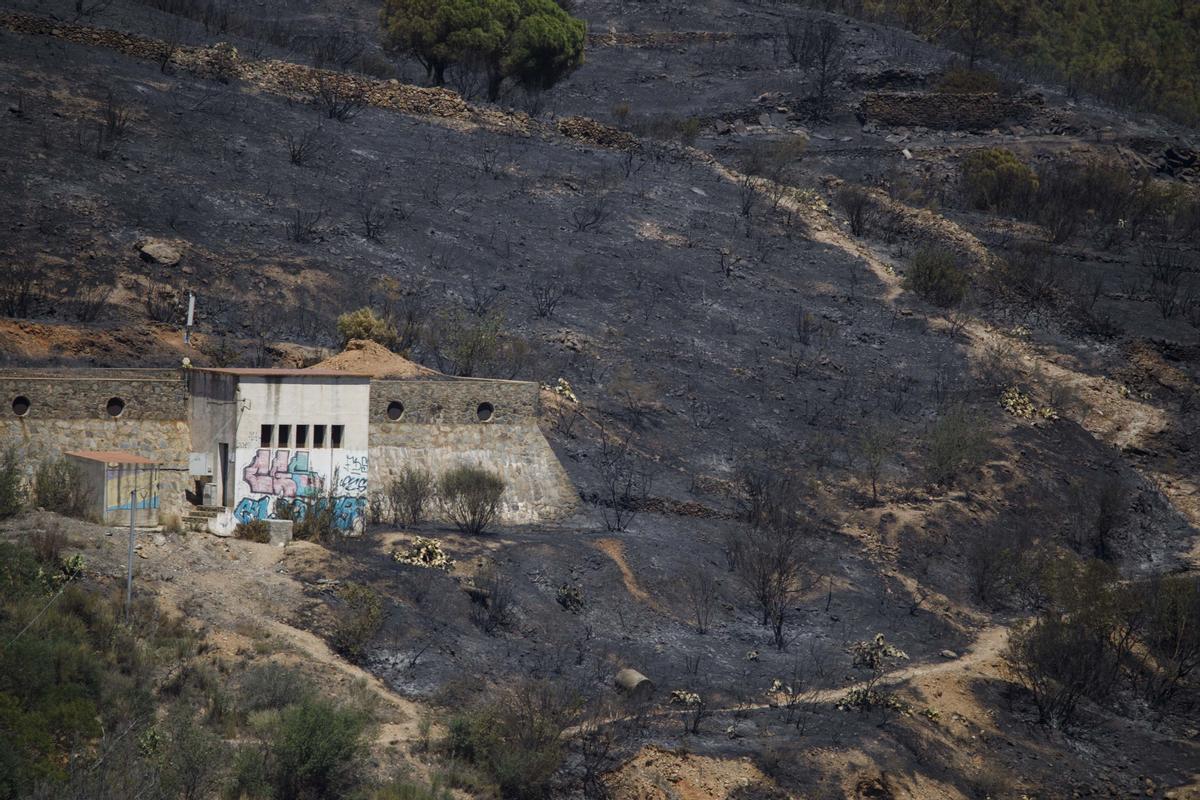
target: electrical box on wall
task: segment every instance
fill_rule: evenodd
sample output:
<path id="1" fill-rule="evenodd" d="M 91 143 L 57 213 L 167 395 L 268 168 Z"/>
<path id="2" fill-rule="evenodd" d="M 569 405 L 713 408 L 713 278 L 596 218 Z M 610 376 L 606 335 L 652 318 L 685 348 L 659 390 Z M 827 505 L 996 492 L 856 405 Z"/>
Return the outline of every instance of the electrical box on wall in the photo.
<path id="1" fill-rule="evenodd" d="M 206 452 L 194 452 L 189 454 L 189 473 L 193 476 L 212 476 L 213 474 L 211 454 Z"/>

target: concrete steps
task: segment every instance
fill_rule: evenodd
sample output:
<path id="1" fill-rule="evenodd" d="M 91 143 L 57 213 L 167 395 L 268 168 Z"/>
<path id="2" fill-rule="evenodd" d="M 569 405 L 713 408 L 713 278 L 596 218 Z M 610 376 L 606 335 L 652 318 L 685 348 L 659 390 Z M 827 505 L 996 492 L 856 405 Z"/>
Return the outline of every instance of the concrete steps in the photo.
<path id="1" fill-rule="evenodd" d="M 219 516 L 226 509 L 222 507 L 208 506 L 195 506 L 187 508 L 180 518 L 185 530 L 196 532 L 204 531 L 207 527 L 209 521 Z"/>

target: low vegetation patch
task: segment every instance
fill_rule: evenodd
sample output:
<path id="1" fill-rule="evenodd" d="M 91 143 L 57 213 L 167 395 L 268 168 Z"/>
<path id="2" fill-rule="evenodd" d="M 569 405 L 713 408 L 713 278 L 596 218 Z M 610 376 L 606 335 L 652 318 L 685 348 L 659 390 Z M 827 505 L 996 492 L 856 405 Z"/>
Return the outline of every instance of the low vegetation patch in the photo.
<path id="1" fill-rule="evenodd" d="M 87 488 L 79 466 L 65 458 L 43 460 L 38 466 L 34 475 L 32 497 L 34 505 L 40 508 L 76 518 L 84 518 L 90 511 L 89 506 L 92 499 L 91 493 Z"/>
<path id="2" fill-rule="evenodd" d="M 403 524 L 414 525 L 418 524 L 424 519 L 429 506 L 434 497 L 435 483 L 433 476 L 428 470 L 418 466 L 406 465 L 398 476 L 392 479 L 387 485 L 387 497 L 393 523 L 397 525 Z"/>
<path id="3" fill-rule="evenodd" d="M 441 743 L 441 751 L 449 757 L 472 765 L 483 771 L 495 784 L 503 797 L 518 800 L 538 800 L 549 796 L 553 779 L 565 756 L 563 733 L 575 720 L 581 707 L 580 697 L 551 682 L 529 680 L 495 694 L 486 702 L 450 718 L 445 739 Z"/>
<path id="4" fill-rule="evenodd" d="M 937 249 L 926 249 L 917 253 L 913 258 L 905 275 L 904 286 L 929 302 L 942 307 L 950 307 L 958 305 L 965 297 L 969 283 L 967 273 L 959 266 L 955 257 L 949 251 Z"/>
<path id="5" fill-rule="evenodd" d="M 480 467 L 462 466 L 450 470 L 441 476 L 438 486 L 438 496 L 443 512 L 462 531 L 469 534 L 480 534 L 495 520 L 500 508 L 500 501 L 506 487 L 504 480 L 498 475 Z"/>
<path id="6" fill-rule="evenodd" d="M 367 648 L 382 627 L 383 621 L 383 602 L 379 593 L 369 585 L 357 583 L 347 583 L 339 591 L 340 604 L 336 611 L 336 620 L 332 634 L 333 648 L 353 662 L 360 663 L 365 657 Z"/>
<path id="7" fill-rule="evenodd" d="M 371 308 L 366 307 L 341 314 L 337 319 L 337 330 L 343 347 L 352 340 L 370 340 L 389 348 L 394 348 L 398 341 L 396 326 L 386 319 L 381 317 Z"/>
<path id="8" fill-rule="evenodd" d="M 967 200 L 972 207 L 981 210 L 994 210 L 1012 214 L 1026 213 L 1033 203 L 1039 186 L 1037 174 L 1010 151 L 1000 148 L 991 148 L 973 152 L 964 159 L 961 169 L 963 190 Z"/>
<path id="9" fill-rule="evenodd" d="M 1122 688 L 1127 686 L 1155 708 L 1164 708 L 1195 686 L 1195 674 L 1200 665 L 1200 631 L 1194 623 L 1200 611 L 1200 582 L 1193 576 L 1167 576 L 1134 583 L 1122 582 L 1114 568 L 1100 561 L 1083 561 L 1071 555 L 1042 550 L 1036 562 L 1030 559 L 1024 572 L 1024 588 L 1043 606 L 1034 619 L 1018 627 L 1011 638 L 1004 658 L 1010 677 L 1031 698 L 1041 722 L 1056 728 L 1073 724 L 1085 699 L 1110 707 Z"/>
<path id="10" fill-rule="evenodd" d="M 268 524 L 265 520 L 259 519 L 255 519 L 247 522 L 239 523 L 235 529 L 235 538 L 251 541 L 258 543 L 270 543 L 270 533 Z"/>

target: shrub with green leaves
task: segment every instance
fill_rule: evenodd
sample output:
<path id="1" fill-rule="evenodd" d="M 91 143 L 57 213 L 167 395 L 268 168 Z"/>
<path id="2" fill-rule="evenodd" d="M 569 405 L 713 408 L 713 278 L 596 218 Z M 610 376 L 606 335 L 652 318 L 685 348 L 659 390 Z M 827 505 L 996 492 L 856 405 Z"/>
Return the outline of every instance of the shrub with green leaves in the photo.
<path id="1" fill-rule="evenodd" d="M 266 521 L 261 519 L 254 519 L 247 522 L 238 523 L 234 531 L 236 538 L 250 541 L 258 543 L 270 543 L 270 533 L 268 525 Z"/>
<path id="2" fill-rule="evenodd" d="M 494 521 L 500 509 L 500 501 L 506 487 L 505 481 L 499 475 L 480 467 L 460 466 L 443 474 L 439 482 L 438 495 L 443 513 L 463 532 L 474 535 L 481 533 Z"/>
<path id="3" fill-rule="evenodd" d="M 935 484 L 952 485 L 962 474 L 978 467 L 983 461 L 989 437 L 984 421 L 961 406 L 955 406 L 943 413 L 934 424 L 928 433 L 925 467 L 928 478 Z"/>
<path id="4" fill-rule="evenodd" d="M 927 301 L 942 307 L 951 307 L 960 303 L 965 297 L 969 282 L 968 274 L 959 267 L 953 254 L 948 251 L 940 249 L 926 249 L 915 254 L 908 268 L 903 285 Z"/>
<path id="5" fill-rule="evenodd" d="M 177 620 L 160 617 L 156 606 L 135 601 L 129 626 L 123 624 L 123 606 L 71 579 L 78 576 L 77 561 L 54 559 L 54 563 L 40 560 L 31 548 L 0 541 L 0 703 L 0 798 L 123 796 L 105 783 L 118 778 L 117 772 L 150 767 L 137 752 L 120 768 L 97 758 L 103 732 L 134 729 L 128 741 L 135 742 L 145 727 L 141 714 L 153 705 L 152 688 L 160 669 L 188 651 L 192 638 Z M 120 762 L 112 741 L 103 750 Z"/>
<path id="6" fill-rule="evenodd" d="M 337 318 L 337 329 L 343 348 L 350 340 L 371 340 L 389 348 L 395 347 L 398 341 L 398 335 L 394 324 L 379 315 L 370 307 L 364 307 L 355 311 L 343 313 Z"/>
<path id="7" fill-rule="evenodd" d="M 495 781 L 503 797 L 515 800 L 541 800 L 549 795 L 553 777 L 561 765 L 565 754 L 562 735 L 573 722 L 580 708 L 579 698 L 572 692 L 546 681 L 525 681 L 493 696 L 489 702 L 450 718 L 447 735 L 441 745 L 443 751 L 452 758 L 476 765 Z"/>
<path id="8" fill-rule="evenodd" d="M 435 485 L 433 476 L 428 470 L 418 466 L 407 465 L 387 484 L 387 498 L 392 514 L 393 524 L 401 524 L 416 525 L 424 519 L 426 511 L 433 497 Z"/>
<path id="9" fill-rule="evenodd" d="M 365 656 L 367 647 L 379 631 L 383 622 L 383 611 L 382 600 L 378 592 L 368 585 L 356 583 L 347 583 L 341 588 L 339 595 L 342 603 L 337 613 L 337 619 L 332 635 L 332 641 L 335 649 L 353 662 L 361 662 Z"/>
<path id="10" fill-rule="evenodd" d="M 281 709 L 293 704 L 299 703 L 313 695 L 313 687 L 301 672 L 274 662 L 267 662 L 250 669 L 242 678 L 238 699 L 239 710 L 243 712 L 254 712 L 275 709 Z"/>
<path id="11" fill-rule="evenodd" d="M 92 497 L 84 482 L 81 468 L 64 457 L 43 460 L 38 466 L 33 481 L 33 501 L 36 506 L 67 516 L 82 518 L 89 512 L 89 505 Z"/>
<path id="12" fill-rule="evenodd" d="M 15 448 L 8 447 L 0 458 L 0 519 L 11 517 L 22 511 L 24 503 L 24 497 L 20 464 Z"/>
<path id="13" fill-rule="evenodd" d="M 972 152 L 964 160 L 961 167 L 963 189 L 969 203 L 976 209 L 1018 214 L 1028 213 L 1038 192 L 1039 182 L 1037 174 L 1010 151 L 1002 148 L 991 148 Z"/>
<path id="14" fill-rule="evenodd" d="M 946 94 L 999 94 L 1004 87 L 998 76 L 988 71 L 972 68 L 962 63 L 956 63 L 946 69 L 937 83 L 937 91 Z"/>
<path id="15" fill-rule="evenodd" d="M 355 785 L 366 747 L 364 737 L 367 720 L 357 712 L 337 707 L 325 701 L 306 701 L 283 710 L 271 747 L 277 768 L 276 781 L 279 798 L 324 797 L 334 796 Z"/>

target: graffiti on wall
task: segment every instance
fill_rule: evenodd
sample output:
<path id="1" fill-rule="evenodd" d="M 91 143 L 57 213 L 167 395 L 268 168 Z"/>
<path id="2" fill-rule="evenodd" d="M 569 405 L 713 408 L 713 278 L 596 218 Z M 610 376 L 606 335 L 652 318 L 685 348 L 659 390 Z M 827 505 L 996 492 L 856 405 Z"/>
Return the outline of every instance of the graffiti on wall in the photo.
<path id="1" fill-rule="evenodd" d="M 284 448 L 273 452 L 266 448 L 258 450 L 252 462 L 242 470 L 243 479 L 253 493 L 287 498 L 320 496 L 323 488 L 323 478 L 310 468 L 308 451 L 297 450 L 294 454 Z"/>
<path id="2" fill-rule="evenodd" d="M 261 448 L 248 455 L 241 472 L 239 499 L 234 510 L 235 519 L 242 523 L 257 519 L 276 518 L 283 508 L 287 508 L 291 519 L 303 520 L 310 511 L 324 512 L 332 503 L 333 525 L 340 530 L 349 530 L 362 525 L 366 511 L 366 496 L 369 459 L 365 453 L 343 453 L 339 451 L 316 451 L 320 455 L 328 456 L 329 466 L 315 464 L 312 451 Z"/>

